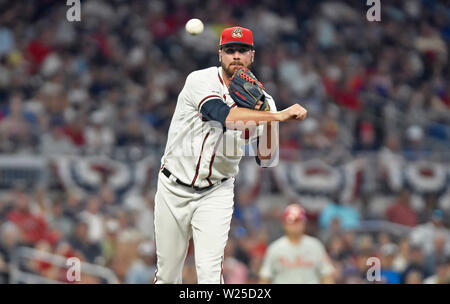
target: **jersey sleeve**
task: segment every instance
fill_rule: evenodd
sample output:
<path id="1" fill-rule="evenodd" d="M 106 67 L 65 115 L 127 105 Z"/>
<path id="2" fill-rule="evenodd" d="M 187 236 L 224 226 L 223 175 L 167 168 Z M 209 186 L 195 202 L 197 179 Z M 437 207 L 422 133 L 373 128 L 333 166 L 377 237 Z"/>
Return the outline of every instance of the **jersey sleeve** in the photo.
<path id="1" fill-rule="evenodd" d="M 217 99 L 223 101 L 223 98 L 220 94 L 220 84 L 215 78 L 207 77 L 206 78 L 207 74 L 197 72 L 193 72 L 188 76 L 186 80 L 185 87 L 186 92 L 189 102 L 200 112 L 202 107 L 206 102 L 210 100 Z"/>
<path id="2" fill-rule="evenodd" d="M 319 261 L 317 265 L 317 271 L 320 276 L 321 277 L 322 277 L 334 274 L 335 269 L 323 245 L 318 241 L 318 255 Z"/>
<path id="3" fill-rule="evenodd" d="M 259 142 L 259 138 L 260 134 L 263 134 L 264 125 L 261 125 L 257 126 L 257 132 L 254 133 L 257 135 L 252 137 L 254 138 L 250 138 L 250 142 L 254 144 L 256 143 L 256 151 L 258 148 Z M 255 156 L 255 160 L 258 165 L 264 167 L 269 167 L 273 160 L 278 158 L 278 150 L 280 149 L 277 149 L 274 155 L 270 160 L 267 160 L 263 162 L 262 163 L 258 156 Z M 268 102 L 270 108 L 270 112 L 277 112 L 277 110 L 276 105 L 274 100 L 269 94 L 265 93 L 266 98 Z"/>
<path id="4" fill-rule="evenodd" d="M 277 112 L 276 104 L 275 103 L 273 98 L 268 94 L 264 92 L 268 103 L 270 108 L 270 112 L 272 113 Z M 258 134 L 257 136 L 253 136 L 255 137 L 250 139 L 253 141 L 256 141 L 256 137 L 258 137 L 260 133 L 261 134 L 262 134 L 264 127 L 264 125 L 260 125 L 257 127 L 259 131 L 254 134 Z"/>
<path id="5" fill-rule="evenodd" d="M 265 93 L 266 98 L 268 102 L 270 108 L 270 112 L 276 112 L 277 110 L 277 108 L 274 100 L 269 94 Z"/>
<path id="6" fill-rule="evenodd" d="M 269 247 L 264 258 L 259 274 L 261 280 L 262 279 L 272 280 L 274 276 L 274 261 L 275 257 L 273 253 L 273 250 L 271 250 L 271 247 Z"/>

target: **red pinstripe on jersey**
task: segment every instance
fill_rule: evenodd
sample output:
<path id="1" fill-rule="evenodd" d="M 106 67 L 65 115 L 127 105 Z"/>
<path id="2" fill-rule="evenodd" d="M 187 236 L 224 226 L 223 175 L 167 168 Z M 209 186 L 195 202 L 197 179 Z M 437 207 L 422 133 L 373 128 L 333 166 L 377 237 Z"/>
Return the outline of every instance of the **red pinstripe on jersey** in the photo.
<path id="1" fill-rule="evenodd" d="M 211 185 L 212 183 L 209 179 L 212 173 L 212 167 L 215 157 L 216 151 L 221 140 L 223 136 L 223 133 L 222 133 L 216 143 L 215 148 L 214 146 L 214 151 L 210 161 L 209 169 L 209 173 L 207 178 L 206 178 L 209 184 Z"/>
<path id="2" fill-rule="evenodd" d="M 198 176 L 198 173 L 200 164 L 203 151 L 204 145 L 210 133 L 211 132 L 208 132 L 205 137 L 203 141 L 201 151 L 198 162 L 196 167 L 196 171 L 193 181 L 192 180 L 191 186 L 194 186 L 194 184 Z"/>

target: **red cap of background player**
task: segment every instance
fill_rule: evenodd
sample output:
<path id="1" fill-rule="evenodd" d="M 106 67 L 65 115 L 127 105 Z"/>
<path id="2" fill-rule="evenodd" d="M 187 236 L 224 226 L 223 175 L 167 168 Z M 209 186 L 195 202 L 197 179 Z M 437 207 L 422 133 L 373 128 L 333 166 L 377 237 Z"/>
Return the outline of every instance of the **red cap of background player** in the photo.
<path id="1" fill-rule="evenodd" d="M 230 44 L 240 44 L 247 45 L 253 47 L 253 36 L 252 31 L 246 28 L 237 26 L 236 27 L 232 27 L 224 29 L 221 34 L 221 37 L 219 46 L 222 46 Z"/>
<path id="2" fill-rule="evenodd" d="M 285 209 L 282 216 L 283 220 L 283 222 L 294 223 L 294 222 L 306 220 L 306 213 L 304 209 L 298 204 L 289 204 Z"/>

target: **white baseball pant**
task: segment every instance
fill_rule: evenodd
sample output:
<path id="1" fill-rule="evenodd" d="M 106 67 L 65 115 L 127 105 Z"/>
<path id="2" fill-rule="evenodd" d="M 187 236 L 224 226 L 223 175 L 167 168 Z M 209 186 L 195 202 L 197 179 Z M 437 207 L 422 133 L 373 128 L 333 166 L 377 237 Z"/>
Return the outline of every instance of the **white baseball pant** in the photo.
<path id="1" fill-rule="evenodd" d="M 234 186 L 234 177 L 209 189 L 199 192 L 193 189 L 179 184 L 168 178 L 160 172 L 155 200 L 155 210 L 154 214 L 156 250 L 157 256 L 157 269 L 155 277 L 155 284 L 182 284 L 182 271 L 187 253 L 190 238 L 193 237 L 197 278 L 199 284 L 218 284 L 223 283 L 222 271 L 224 251 L 228 237 L 233 210 Z"/>

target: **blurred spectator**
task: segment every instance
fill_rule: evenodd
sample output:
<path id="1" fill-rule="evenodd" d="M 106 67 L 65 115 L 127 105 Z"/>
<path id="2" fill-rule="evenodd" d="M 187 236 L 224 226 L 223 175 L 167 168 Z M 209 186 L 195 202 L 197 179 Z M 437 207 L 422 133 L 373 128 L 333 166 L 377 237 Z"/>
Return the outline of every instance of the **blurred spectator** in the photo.
<path id="1" fill-rule="evenodd" d="M 437 265 L 439 265 L 445 262 L 448 258 L 450 256 L 448 252 L 446 252 L 446 235 L 442 233 L 437 233 L 435 236 L 434 242 L 434 246 L 433 251 L 425 256 L 426 265 L 425 263 L 425 265 L 428 273 L 435 273 Z"/>
<path id="2" fill-rule="evenodd" d="M 361 234 L 356 240 L 356 246 L 358 251 L 369 253 L 367 252 L 374 252 L 375 246 L 374 238 L 369 234 Z"/>
<path id="3" fill-rule="evenodd" d="M 74 250 L 68 242 L 66 238 L 60 242 L 58 244 L 53 253 L 54 254 L 63 257 L 67 259 L 75 257 L 81 259 L 79 260 L 83 260 L 83 257 Z M 59 276 L 59 281 L 69 283 L 67 276 L 67 269 L 64 267 L 60 267 Z M 87 282 L 86 281 L 83 274 L 83 281 Z M 72 283 L 76 283 L 76 281 L 74 282 L 69 282 Z"/>
<path id="4" fill-rule="evenodd" d="M 395 244 L 389 243 L 391 244 L 386 244 L 382 246 L 380 250 L 381 256 L 381 273 L 382 279 L 388 284 L 401 284 L 401 273 L 393 269 L 393 262 L 398 249 Z"/>
<path id="5" fill-rule="evenodd" d="M 52 231 L 45 220 L 42 216 L 33 214 L 30 209 L 30 199 L 27 194 L 19 192 L 14 193 L 14 209 L 7 215 L 7 219 L 17 225 L 24 235 L 24 241 L 33 245 L 42 240 L 46 240 L 52 245 L 56 243 L 60 237 L 60 233 L 56 231 Z"/>
<path id="6" fill-rule="evenodd" d="M 423 282 L 423 274 L 421 271 L 413 270 L 409 272 L 408 272 L 405 279 L 404 283 L 407 284 L 422 284 Z"/>
<path id="7" fill-rule="evenodd" d="M 233 254 L 236 259 L 241 262 L 248 267 L 250 267 L 251 257 L 248 248 L 246 240 L 247 240 L 245 228 L 241 227 L 237 226 L 239 227 L 234 227 L 234 232 L 232 236 L 235 242 L 234 246 Z"/>
<path id="8" fill-rule="evenodd" d="M 347 230 L 356 228 L 359 224 L 360 216 L 357 210 L 353 207 L 349 205 L 343 205 L 340 199 L 335 199 L 324 208 L 321 213 L 319 219 L 321 228 L 326 230 L 336 217 L 339 219 L 340 225 L 342 228 Z"/>
<path id="9" fill-rule="evenodd" d="M 411 284 L 415 284 L 422 283 L 423 278 L 427 276 L 428 274 L 426 271 L 424 264 L 424 256 L 423 249 L 420 247 L 415 245 L 411 247 L 410 252 L 408 264 L 406 268 L 402 274 L 402 283 Z"/>
<path id="10" fill-rule="evenodd" d="M 102 250 L 103 256 L 105 260 L 105 264 L 107 267 L 111 267 L 113 260 L 117 253 L 118 240 L 118 236 L 119 224 L 117 220 L 113 218 L 105 220 L 105 237 L 102 243 Z"/>
<path id="11" fill-rule="evenodd" d="M 98 191 L 98 195 L 101 202 L 101 206 L 100 209 L 102 213 L 107 214 L 113 214 L 117 209 L 117 197 L 116 193 L 109 185 L 105 184 L 101 186 L 101 187 Z"/>
<path id="12" fill-rule="evenodd" d="M 52 43 L 51 45 L 52 29 L 45 29 L 41 28 L 41 31 L 36 38 L 28 44 L 27 48 L 28 54 L 30 57 L 32 65 L 31 68 L 31 73 L 37 72 L 40 66 L 44 61 L 47 56 L 52 52 Z"/>
<path id="13" fill-rule="evenodd" d="M 118 136 L 116 140 L 117 147 L 118 146 L 130 146 L 143 147 L 145 144 L 145 139 L 144 135 L 142 131 L 142 127 L 137 119 L 131 119 L 126 125 L 126 129 L 121 132 Z"/>
<path id="14" fill-rule="evenodd" d="M 101 203 L 99 198 L 96 196 L 90 196 L 87 202 L 86 209 L 80 213 L 79 217 L 83 219 L 88 225 L 88 237 L 89 241 L 94 242 L 99 242 L 103 238 L 104 232 L 104 228 L 103 223 L 104 219 L 102 214 L 100 212 Z"/>
<path id="15" fill-rule="evenodd" d="M 415 41 L 414 46 L 424 55 L 425 59 L 431 63 L 438 62 L 446 62 L 447 58 L 447 46 L 442 39 L 438 32 L 431 26 L 427 22 L 423 21 L 420 26 L 421 33 L 419 37 Z"/>
<path id="16" fill-rule="evenodd" d="M 112 130 L 106 125 L 106 120 L 105 113 L 100 111 L 92 113 L 91 120 L 92 124 L 87 127 L 85 133 L 87 144 L 87 149 L 92 153 L 103 153 L 110 152 L 112 146 L 114 142 L 114 134 Z"/>
<path id="17" fill-rule="evenodd" d="M 405 189 L 404 169 L 414 161 L 428 160 L 445 169 L 450 157 L 448 152 L 450 97 L 448 45 L 450 34 L 446 7 L 438 1 L 408 1 L 403 5 L 385 3 L 386 21 L 367 25 L 355 4 L 325 1 L 286 1 L 275 7 L 266 0 L 255 7 L 252 1 L 227 1 L 219 9 L 217 0 L 195 9 L 178 1 L 121 1 L 119 10 L 107 1 L 85 0 L 83 4 L 83 22 L 75 24 L 66 21 L 64 8 L 47 1 L 34 1 L 22 9 L 21 2 L 6 1 L 0 11 L 0 150 L 6 156 L 0 160 L 0 224 L 0 281 L 9 279 L 6 271 L 14 247 L 22 244 L 64 256 L 87 255 L 84 259 L 106 264 L 123 281 L 137 257 L 137 248 L 143 239 L 153 240 L 153 192 L 147 190 L 156 187 L 155 180 L 168 126 L 185 76 L 194 70 L 215 64 L 218 34 L 225 25 L 241 24 L 253 29 L 260 62 L 255 62 L 254 71 L 282 110 L 298 99 L 308 109 L 309 117 L 300 126 L 288 123 L 280 125 L 280 160 L 286 164 L 288 178 L 285 184 L 293 184 L 290 163 L 319 158 L 339 171 L 343 202 L 336 200 L 323 209 L 314 203 L 308 230 L 324 242 L 335 269 L 335 281 L 345 283 L 366 283 L 367 258 L 379 252 L 385 261 L 388 282 L 395 281 L 396 273 L 408 272 L 402 282 L 445 282 L 445 259 L 450 253 L 450 234 L 448 228 L 448 181 L 444 179 L 444 189 L 425 194 L 421 189 L 409 189 L 414 195 L 403 192 L 388 210 L 393 194 Z M 277 215 L 258 202 L 267 195 L 275 195 L 281 203 L 299 194 L 323 201 L 322 194 L 295 192 L 263 179 L 259 190 L 251 194 L 237 187 L 235 220 L 231 227 L 229 255 L 224 260 L 225 281 L 256 282 L 268 243 L 280 235 L 281 227 L 265 230 Z M 94 192 L 83 192 L 72 179 L 78 171 L 61 163 L 70 154 L 79 157 L 105 155 L 129 167 L 130 185 L 120 188 L 125 174 L 114 175 Z M 378 234 L 377 242 L 367 231 L 353 230 L 366 220 L 376 218 L 412 227 L 411 233 Z M 28 170 L 24 175 L 22 157 L 38 162 L 51 158 L 51 174 L 37 177 Z M 199 37 L 185 33 L 184 24 L 192 13 L 205 21 L 205 30 Z M 11 179 L 38 179 L 38 190 L 9 191 L 7 183 Z M 65 280 L 64 274 L 43 263 L 34 263 L 34 272 L 53 279 Z M 195 283 L 195 268 L 189 256 L 183 274 L 185 283 Z M 100 283 L 98 277 L 83 275 L 83 283 Z M 79 224 L 80 213 L 90 224 Z M 150 164 L 148 168 L 139 161 L 144 157 Z M 273 174 L 272 169 L 264 169 L 263 176 Z M 417 246 L 421 247 L 423 258 L 418 258 Z M 242 173 L 251 176 L 252 172 L 243 168 Z M 21 157 L 19 165 L 11 157 Z M 348 204 L 354 199 L 362 205 Z"/>
<path id="18" fill-rule="evenodd" d="M 248 275 L 249 271 L 246 265 L 240 261 L 235 257 L 236 241 L 232 238 L 230 238 L 225 248 L 223 267 L 223 272 L 224 282 L 227 284 L 244 284 L 248 282 Z"/>
<path id="19" fill-rule="evenodd" d="M 139 231 L 142 236 L 148 239 L 153 240 L 154 236 L 154 223 L 153 225 L 154 217 L 154 212 L 153 214 L 154 206 L 154 191 L 151 191 L 148 195 L 144 196 L 143 199 L 144 204 L 142 208 L 138 210 L 137 219 L 136 225 Z"/>
<path id="20" fill-rule="evenodd" d="M 28 260 L 28 267 L 37 274 L 38 274 L 48 279 L 55 281 L 59 280 L 59 267 L 53 264 L 39 259 L 38 258 Z M 41 240 L 36 244 L 35 249 L 41 252 L 52 253 L 52 247 L 46 240 Z"/>
<path id="21" fill-rule="evenodd" d="M 352 258 L 351 263 L 347 264 L 344 270 L 345 283 L 350 284 L 356 284 L 367 283 L 367 272 L 368 268 L 367 263 L 368 259 L 374 256 L 373 251 L 371 250 L 358 250 Z"/>
<path id="22" fill-rule="evenodd" d="M 125 279 L 125 283 L 130 284 L 148 284 L 153 283 L 154 278 L 156 269 L 155 258 L 155 249 L 153 243 L 146 241 L 139 244 L 138 251 L 140 259 L 136 260 L 130 267 L 126 275 Z"/>
<path id="23" fill-rule="evenodd" d="M 74 148 L 72 143 L 68 138 L 64 136 L 63 130 L 60 126 L 56 126 L 51 128 L 50 133 L 45 134 L 42 136 L 41 147 L 41 153 L 48 156 L 70 154 L 74 153 Z"/>
<path id="24" fill-rule="evenodd" d="M 386 218 L 390 221 L 399 224 L 412 227 L 416 226 L 417 222 L 417 215 L 415 211 L 410 206 L 410 192 L 407 190 L 403 190 L 400 194 L 398 199 L 392 206 L 387 209 L 386 214 Z"/>
<path id="25" fill-rule="evenodd" d="M 30 148 L 36 144 L 36 140 L 32 131 L 31 123 L 35 121 L 35 117 L 30 113 L 24 112 L 23 98 L 20 94 L 14 94 L 11 98 L 9 105 L 5 112 L 1 113 L 3 117 L 0 121 L 0 134 L 1 144 L 0 148 L 5 152 L 10 153 L 16 152 L 20 150 L 25 150 L 32 151 Z"/>
<path id="26" fill-rule="evenodd" d="M 335 216 L 331 221 L 331 222 L 327 228 L 323 229 L 322 230 L 320 237 L 321 239 L 324 243 L 328 243 L 331 239 L 335 238 L 336 239 L 340 239 L 340 241 L 343 245 L 343 240 L 341 239 L 341 235 L 342 235 L 344 231 L 341 226 L 341 221 L 339 217 Z"/>
<path id="27" fill-rule="evenodd" d="M 247 229 L 249 234 L 257 231 L 262 228 L 262 217 L 261 212 L 257 205 L 255 200 L 256 196 L 253 190 L 245 189 L 240 189 L 237 195 L 234 212 L 234 220 L 237 221 Z"/>
<path id="28" fill-rule="evenodd" d="M 92 263 L 98 263 L 102 264 L 102 253 L 100 245 L 98 243 L 90 241 L 88 236 L 89 226 L 88 221 L 81 219 L 76 223 L 74 232 L 72 236 L 68 238 L 69 243 L 74 250 L 77 251 L 80 256 L 86 261 Z"/>
<path id="29" fill-rule="evenodd" d="M 15 249 L 19 246 L 23 244 L 23 237 L 21 232 L 15 224 L 11 222 L 4 222 L 0 227 L 0 283 L 8 283 L 9 277 L 8 264 L 11 260 L 14 254 Z"/>
<path id="30" fill-rule="evenodd" d="M 423 283 L 426 284 L 450 284 L 450 259 L 448 256 L 447 259 L 444 261 L 439 262 L 436 266 L 436 271 L 434 272 L 435 274 L 426 278 Z"/>
<path id="31" fill-rule="evenodd" d="M 407 160 L 414 161 L 422 159 L 430 155 L 430 149 L 425 145 L 424 132 L 420 126 L 414 125 L 408 128 L 406 132 L 406 141 L 404 147 L 404 152 L 403 150 L 404 155 Z"/>
<path id="32" fill-rule="evenodd" d="M 384 184 L 388 187 L 394 191 L 400 191 L 402 186 L 402 167 L 404 164 L 404 159 L 401 153 L 401 144 L 400 139 L 397 135 L 389 134 L 386 139 L 385 146 L 381 150 L 379 156 L 380 172 L 381 178 L 380 183 Z"/>
<path id="33" fill-rule="evenodd" d="M 68 191 L 67 196 L 67 202 L 64 206 L 64 210 L 63 211 L 64 216 L 73 221 L 77 220 L 77 216 L 83 209 L 83 204 L 81 196 L 78 192 L 74 191 Z"/>
<path id="34" fill-rule="evenodd" d="M 54 201 L 51 208 L 51 212 L 48 218 L 48 224 L 51 229 L 55 231 L 59 231 L 63 237 L 67 237 L 70 235 L 73 228 L 73 223 L 71 219 L 65 216 L 63 212 L 64 204 L 62 198 L 58 198 L 58 199 Z"/>
<path id="35" fill-rule="evenodd" d="M 185 262 L 185 265 L 182 272 L 182 282 L 185 284 L 196 284 L 197 282 L 196 271 L 195 264 L 193 259 L 193 255 L 189 256 L 188 256 Z"/>
<path id="36" fill-rule="evenodd" d="M 124 242 L 133 241 L 134 241 L 138 240 L 141 236 L 141 235 L 139 231 L 135 226 L 136 220 L 133 218 L 135 215 L 132 211 L 128 210 L 121 210 L 118 215 L 119 227 L 119 239 Z"/>
<path id="37" fill-rule="evenodd" d="M 118 212 L 117 218 L 119 225 L 118 233 L 117 238 L 115 249 L 115 255 L 112 262 L 112 268 L 120 280 L 124 282 L 127 271 L 133 262 L 137 257 L 137 249 L 142 240 L 142 236 L 133 224 L 137 221 L 132 217 L 134 217 L 133 212 L 129 211 L 122 210 Z"/>
<path id="38" fill-rule="evenodd" d="M 445 237 L 445 253 L 450 255 L 450 231 L 444 227 L 443 222 L 443 214 L 441 210 L 435 210 L 432 215 L 430 221 L 424 224 L 418 226 L 414 228 L 411 232 L 410 238 L 412 243 L 421 245 L 426 255 L 427 254 L 432 254 L 434 251 L 434 243 L 437 235 L 441 235 Z"/>
<path id="39" fill-rule="evenodd" d="M 396 255 L 393 261 L 393 265 L 392 266 L 394 270 L 403 273 L 408 265 L 408 261 L 410 253 L 410 243 L 408 238 L 404 238 L 399 241 L 398 246 L 398 250 Z"/>
<path id="40" fill-rule="evenodd" d="M 380 248 L 384 245 L 393 243 L 393 239 L 391 235 L 387 232 L 380 232 L 379 234 L 378 232 L 377 239 L 378 245 Z"/>
<path id="41" fill-rule="evenodd" d="M 331 237 L 327 243 L 327 251 L 330 257 L 333 261 L 339 262 L 343 262 L 353 256 L 353 252 L 347 247 L 344 240 L 342 236 L 339 235 L 335 235 Z"/>
<path id="42" fill-rule="evenodd" d="M 2 26 L 0 28 L 0 57 L 6 54 L 7 54 L 14 49 L 15 45 L 15 39 L 13 33 L 8 27 Z"/>
<path id="43" fill-rule="evenodd" d="M 356 141 L 355 142 L 354 151 L 372 151 L 379 150 L 381 145 L 382 139 L 382 129 L 373 122 L 369 120 L 361 120 L 356 123 L 355 128 L 355 137 Z"/>
<path id="44" fill-rule="evenodd" d="M 73 145 L 77 147 L 82 147 L 85 145 L 86 141 L 84 131 L 83 117 L 75 117 L 68 121 L 68 122 L 63 128 L 63 132 L 66 137 L 70 139 Z"/>

